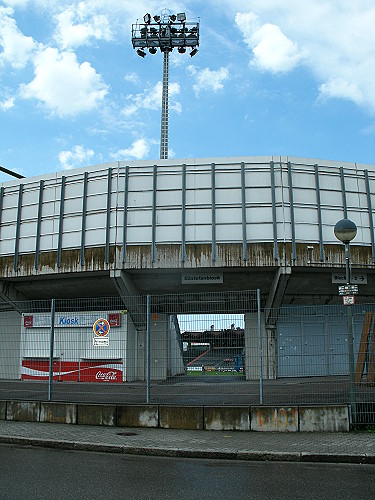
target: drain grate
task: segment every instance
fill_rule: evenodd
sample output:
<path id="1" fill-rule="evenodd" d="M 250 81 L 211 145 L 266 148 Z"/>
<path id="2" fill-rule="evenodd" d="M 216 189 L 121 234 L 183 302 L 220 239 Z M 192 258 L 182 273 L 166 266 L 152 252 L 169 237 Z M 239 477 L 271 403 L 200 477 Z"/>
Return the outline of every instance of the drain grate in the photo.
<path id="1" fill-rule="evenodd" d="M 116 434 L 119 436 L 137 436 L 137 433 L 133 432 L 121 432 Z"/>

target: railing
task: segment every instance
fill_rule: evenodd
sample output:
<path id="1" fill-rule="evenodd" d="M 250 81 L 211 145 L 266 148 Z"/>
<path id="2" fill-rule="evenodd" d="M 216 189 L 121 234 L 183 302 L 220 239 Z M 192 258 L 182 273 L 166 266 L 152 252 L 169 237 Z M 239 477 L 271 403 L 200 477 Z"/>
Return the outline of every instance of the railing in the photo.
<path id="1" fill-rule="evenodd" d="M 17 400 L 41 400 L 127 404 L 242 405 L 289 405 L 350 404 L 353 423 L 374 424 L 375 405 L 375 304 L 353 306 L 350 315 L 353 326 L 353 359 L 350 359 L 347 310 L 342 306 L 285 307 L 266 311 L 260 308 L 257 291 L 244 291 L 175 295 L 19 302 L 1 306 L 0 315 L 0 399 Z"/>

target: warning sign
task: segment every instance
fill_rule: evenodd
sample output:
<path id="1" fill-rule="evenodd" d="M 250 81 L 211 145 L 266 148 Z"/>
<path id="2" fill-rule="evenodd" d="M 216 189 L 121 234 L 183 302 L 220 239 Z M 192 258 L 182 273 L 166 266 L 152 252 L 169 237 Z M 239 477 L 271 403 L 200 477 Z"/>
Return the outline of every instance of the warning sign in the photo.
<path id="1" fill-rule="evenodd" d="M 101 318 L 96 321 L 95 322 L 93 326 L 94 335 L 93 342 L 93 346 L 98 347 L 105 346 L 109 346 L 109 341 L 108 334 L 110 330 L 110 324 L 108 320 Z"/>
<path id="2" fill-rule="evenodd" d="M 107 336 L 110 330 L 110 325 L 108 321 L 108 320 L 101 318 L 96 321 L 93 326 L 94 333 L 99 337 L 103 337 Z"/>

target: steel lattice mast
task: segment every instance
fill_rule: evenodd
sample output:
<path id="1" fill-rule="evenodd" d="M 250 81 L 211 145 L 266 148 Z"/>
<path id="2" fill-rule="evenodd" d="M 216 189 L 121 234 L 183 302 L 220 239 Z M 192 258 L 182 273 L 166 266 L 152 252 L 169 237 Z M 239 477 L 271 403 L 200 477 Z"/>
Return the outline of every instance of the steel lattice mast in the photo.
<path id="1" fill-rule="evenodd" d="M 162 98 L 161 130 L 160 153 L 160 159 L 168 159 L 168 139 L 169 117 L 169 56 L 169 51 L 165 50 L 163 54 L 164 55 L 163 66 L 163 75 Z"/>
<path id="2" fill-rule="evenodd" d="M 160 151 L 160 159 L 168 159 L 168 153 L 169 111 L 169 55 L 176 47 L 179 53 L 185 53 L 187 48 L 191 49 L 190 56 L 192 57 L 198 52 L 199 40 L 199 23 L 190 23 L 186 22 L 186 13 L 181 13 L 174 15 L 168 9 L 164 9 L 160 16 L 152 16 L 148 13 L 143 17 L 144 23 L 137 23 L 132 25 L 132 42 L 133 48 L 137 49 L 137 54 L 144 59 L 146 55 L 145 49 L 148 49 L 149 53 L 156 54 L 158 48 L 163 54 L 163 72 L 162 95 L 161 132 Z"/>

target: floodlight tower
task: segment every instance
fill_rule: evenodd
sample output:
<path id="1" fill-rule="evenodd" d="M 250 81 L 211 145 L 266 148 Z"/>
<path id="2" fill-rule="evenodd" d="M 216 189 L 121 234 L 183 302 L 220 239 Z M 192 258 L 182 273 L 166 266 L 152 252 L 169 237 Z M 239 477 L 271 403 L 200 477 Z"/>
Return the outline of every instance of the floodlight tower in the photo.
<path id="1" fill-rule="evenodd" d="M 143 18 L 144 23 L 137 23 L 132 25 L 132 44 L 138 55 L 143 58 L 146 56 L 146 48 L 150 54 L 156 54 L 158 48 L 163 54 L 163 74 L 162 97 L 161 131 L 160 154 L 160 159 L 168 159 L 168 137 L 169 115 L 169 95 L 168 91 L 169 73 L 169 54 L 175 47 L 181 54 L 185 53 L 187 48 L 191 49 L 190 56 L 193 57 L 198 52 L 199 40 L 199 22 L 194 23 L 186 22 L 186 13 L 172 14 L 171 10 L 165 9 L 160 14 L 153 17 L 148 13 Z"/>

